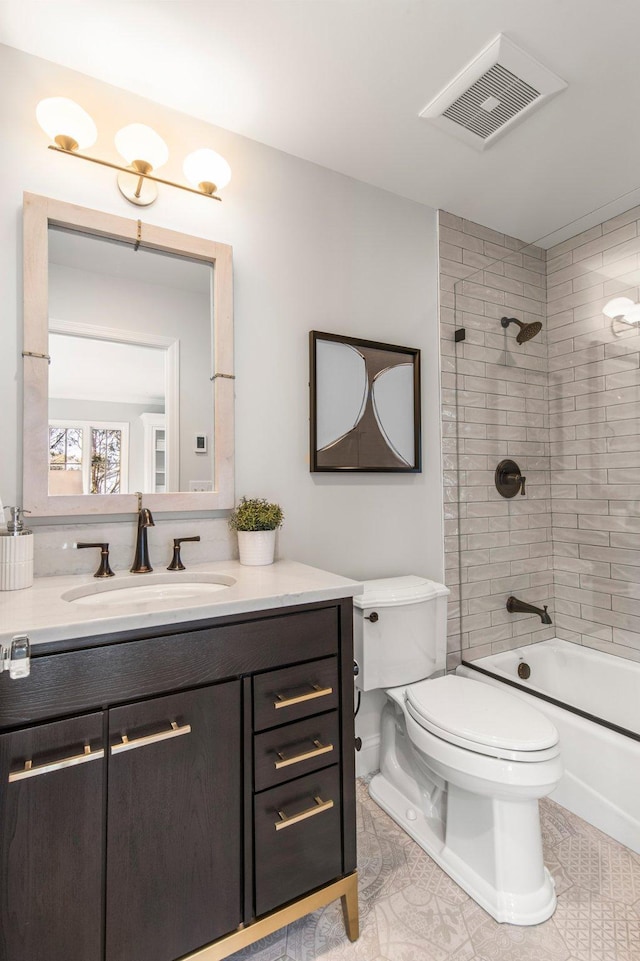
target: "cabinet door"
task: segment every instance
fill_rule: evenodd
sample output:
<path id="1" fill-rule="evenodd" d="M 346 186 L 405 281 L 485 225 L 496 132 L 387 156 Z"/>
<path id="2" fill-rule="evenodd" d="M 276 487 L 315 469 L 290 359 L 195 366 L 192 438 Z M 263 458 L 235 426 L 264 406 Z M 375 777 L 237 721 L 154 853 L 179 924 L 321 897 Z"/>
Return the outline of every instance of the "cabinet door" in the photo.
<path id="1" fill-rule="evenodd" d="M 114 709 L 109 712 L 109 784 L 107 848 L 106 961 L 172 961 L 236 928 L 240 924 L 241 808 L 240 681 L 233 681 Z"/>
<path id="2" fill-rule="evenodd" d="M 100 961 L 102 954 L 103 924 L 103 843 L 104 779 L 103 714 L 99 713 L 0 735 L 0 961 Z"/>

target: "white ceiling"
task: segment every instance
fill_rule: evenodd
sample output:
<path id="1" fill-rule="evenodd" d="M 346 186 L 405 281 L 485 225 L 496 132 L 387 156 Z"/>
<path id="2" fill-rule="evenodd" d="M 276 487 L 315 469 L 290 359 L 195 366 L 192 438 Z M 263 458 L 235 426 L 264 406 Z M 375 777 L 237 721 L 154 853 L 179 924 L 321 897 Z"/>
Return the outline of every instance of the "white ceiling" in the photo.
<path id="1" fill-rule="evenodd" d="M 107 275 L 114 278 L 123 278 L 158 287 L 172 287 L 207 296 L 211 293 L 212 269 L 210 264 L 172 255 L 161 251 L 141 248 L 136 250 L 130 245 L 83 233 L 50 227 L 48 238 L 49 263 Z"/>
<path id="2" fill-rule="evenodd" d="M 49 347 L 52 360 L 49 375 L 49 399 L 96 401 L 123 404 L 163 407 L 165 402 L 165 350 L 133 344 L 91 339 L 83 336 L 72 336 L 49 333 Z"/>
<path id="3" fill-rule="evenodd" d="M 529 241 L 538 240 L 572 222 L 578 221 L 554 241 L 635 204 L 640 199 L 638 97 L 638 43 L 640 35 L 640 0 L 237 0 L 0 0 L 0 41 L 77 70 L 290 153 L 428 205 L 440 207 Z M 500 32 L 505 34 L 565 80 L 569 88 L 536 111 L 482 154 L 419 119 L 419 111 Z M 578 219 L 607 204 L 590 218 Z"/>

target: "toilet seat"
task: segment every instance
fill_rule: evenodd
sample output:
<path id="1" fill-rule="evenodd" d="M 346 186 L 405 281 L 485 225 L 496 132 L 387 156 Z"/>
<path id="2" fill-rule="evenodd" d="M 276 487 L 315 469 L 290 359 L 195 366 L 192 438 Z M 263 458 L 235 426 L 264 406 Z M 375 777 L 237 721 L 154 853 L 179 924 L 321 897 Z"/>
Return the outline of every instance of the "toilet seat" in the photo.
<path id="1" fill-rule="evenodd" d="M 417 682 L 404 688 L 404 699 L 408 713 L 423 728 L 446 742 L 472 752 L 498 758 L 528 763 L 544 761 L 558 756 L 560 752 L 557 730 L 546 717 L 509 693 L 492 688 L 485 694 L 485 686 L 454 674 L 441 677 Z"/>

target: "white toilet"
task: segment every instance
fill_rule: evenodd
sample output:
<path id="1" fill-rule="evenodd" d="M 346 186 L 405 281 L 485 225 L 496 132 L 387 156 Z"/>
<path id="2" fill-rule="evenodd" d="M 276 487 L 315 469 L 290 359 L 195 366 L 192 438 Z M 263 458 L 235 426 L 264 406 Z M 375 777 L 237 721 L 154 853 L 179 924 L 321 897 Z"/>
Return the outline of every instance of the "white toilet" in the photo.
<path id="1" fill-rule="evenodd" d="M 362 691 L 384 688 L 388 697 L 382 716 L 380 771 L 370 782 L 370 796 L 485 910 L 500 922 L 531 926 L 550 918 L 556 906 L 555 885 L 543 862 L 538 799 L 554 790 L 563 774 L 557 731 L 547 718 L 507 692 L 457 675 L 430 677 L 445 669 L 447 587 L 416 576 L 365 581 L 363 594 L 355 597 L 354 636 L 356 657 L 360 670 L 355 682 Z"/>

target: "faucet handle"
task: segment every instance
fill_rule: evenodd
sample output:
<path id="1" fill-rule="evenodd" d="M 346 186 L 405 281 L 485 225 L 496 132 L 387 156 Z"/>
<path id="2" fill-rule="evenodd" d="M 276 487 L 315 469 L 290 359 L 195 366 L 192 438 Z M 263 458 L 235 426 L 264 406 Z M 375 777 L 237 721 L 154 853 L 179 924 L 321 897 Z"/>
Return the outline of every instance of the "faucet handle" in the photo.
<path id="1" fill-rule="evenodd" d="M 200 542 L 200 535 L 190 536 L 191 537 L 174 538 L 173 543 L 173 556 L 170 564 L 166 569 L 170 571 L 185 570 L 185 567 L 181 561 L 180 548 L 181 543 L 186 542 Z"/>
<path id="2" fill-rule="evenodd" d="M 79 542 L 75 545 L 77 549 L 92 548 L 100 548 L 101 552 L 101 558 L 99 567 L 93 576 L 97 578 L 100 577 L 110 577 L 115 576 L 109 565 L 109 544 L 96 542 Z"/>

